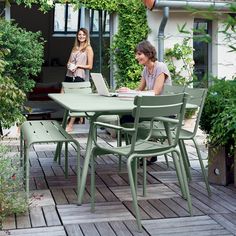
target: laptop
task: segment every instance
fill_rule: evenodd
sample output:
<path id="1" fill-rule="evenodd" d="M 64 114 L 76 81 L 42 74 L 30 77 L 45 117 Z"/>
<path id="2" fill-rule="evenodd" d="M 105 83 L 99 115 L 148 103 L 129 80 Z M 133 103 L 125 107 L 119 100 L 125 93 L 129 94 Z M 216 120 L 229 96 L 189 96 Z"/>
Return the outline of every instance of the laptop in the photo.
<path id="1" fill-rule="evenodd" d="M 98 94 L 103 96 L 114 97 L 118 95 L 118 93 L 110 93 L 107 86 L 101 73 L 90 73 L 92 79 L 96 88 Z"/>

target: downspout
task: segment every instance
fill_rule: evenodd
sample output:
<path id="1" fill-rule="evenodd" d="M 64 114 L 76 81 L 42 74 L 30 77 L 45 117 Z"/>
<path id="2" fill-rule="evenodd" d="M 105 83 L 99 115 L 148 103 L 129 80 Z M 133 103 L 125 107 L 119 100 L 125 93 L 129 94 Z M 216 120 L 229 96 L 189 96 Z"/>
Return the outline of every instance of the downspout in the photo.
<path id="1" fill-rule="evenodd" d="M 159 28 L 158 35 L 158 60 L 163 61 L 164 59 L 164 31 L 169 15 L 169 8 L 176 9 L 181 9 L 185 8 L 190 7 L 198 9 L 205 9 L 212 8 L 218 10 L 222 10 L 229 11 L 229 4 L 224 2 L 211 2 L 195 1 L 165 0 L 144 0 L 145 5 L 151 10 L 156 10 L 164 8 L 163 9 L 163 15 L 161 23 Z"/>
<path id="2" fill-rule="evenodd" d="M 164 7 L 163 10 L 163 15 L 162 20 L 159 27 L 158 36 L 158 60 L 162 62 L 163 62 L 164 58 L 164 31 L 167 21 L 169 17 L 169 7 Z"/>
<path id="3" fill-rule="evenodd" d="M 165 7 L 169 7 L 177 9 L 180 8 L 184 9 L 182 8 L 190 7 L 198 9 L 203 9 L 212 8 L 216 10 L 229 10 L 229 4 L 225 2 L 207 1 L 189 1 L 165 0 L 154 0 L 151 11 L 152 10 L 153 10 Z"/>

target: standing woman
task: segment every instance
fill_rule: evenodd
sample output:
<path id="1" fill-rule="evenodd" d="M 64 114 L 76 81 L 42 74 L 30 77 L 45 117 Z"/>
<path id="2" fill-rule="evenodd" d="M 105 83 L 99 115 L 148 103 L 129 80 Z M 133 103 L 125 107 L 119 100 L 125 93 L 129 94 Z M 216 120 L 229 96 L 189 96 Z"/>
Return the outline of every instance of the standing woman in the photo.
<path id="1" fill-rule="evenodd" d="M 93 66 L 93 61 L 94 55 L 93 50 L 90 44 L 90 41 L 89 34 L 88 30 L 84 28 L 80 28 L 77 33 L 76 36 L 75 42 L 70 55 L 67 65 L 67 71 L 66 75 L 65 82 L 84 82 L 86 78 L 86 70 L 91 70 Z M 75 117 L 71 117 L 66 129 L 69 133 L 73 130 L 73 126 L 75 119 Z"/>

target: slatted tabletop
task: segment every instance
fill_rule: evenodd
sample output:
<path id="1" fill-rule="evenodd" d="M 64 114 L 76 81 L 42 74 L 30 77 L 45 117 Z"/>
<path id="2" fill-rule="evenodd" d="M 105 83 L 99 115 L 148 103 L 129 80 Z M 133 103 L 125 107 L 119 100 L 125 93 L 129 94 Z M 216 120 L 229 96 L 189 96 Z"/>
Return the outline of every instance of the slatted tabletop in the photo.
<path id="1" fill-rule="evenodd" d="M 0 231 L 0 236 L 5 235 L 65 236 L 89 236 L 100 235 L 104 236 L 155 235 L 221 235 L 236 235 L 236 189 L 232 186 L 225 187 L 221 186 L 211 186 L 212 192 L 212 198 L 208 197 L 198 166 L 195 161 L 196 157 L 191 145 L 186 145 L 195 169 L 191 169 L 193 178 L 190 187 L 193 203 L 193 216 L 189 217 L 186 201 L 181 198 L 176 176 L 173 167 L 171 161 L 168 169 L 163 158 L 159 158 L 156 164 L 148 167 L 148 197 L 139 197 L 139 203 L 144 233 L 138 233 L 133 214 L 132 205 L 128 184 L 128 176 L 125 167 L 125 159 L 123 162 L 122 171 L 118 173 L 118 159 L 113 155 L 97 158 L 96 185 L 96 195 L 97 209 L 94 214 L 90 213 L 90 176 L 88 176 L 84 200 L 84 205 L 76 206 L 76 152 L 70 145 L 69 179 L 64 178 L 64 167 L 53 161 L 55 145 L 37 144 L 30 150 L 30 177 L 30 188 L 32 195 L 32 203 L 28 211 L 24 215 L 11 216 L 7 218 L 3 225 L 3 231 Z M 115 145 L 117 142 L 103 132 L 99 132 L 99 141 L 106 145 Z M 11 147 L 12 152 L 16 153 L 19 149 L 19 140 L 1 141 Z M 81 144 L 83 158 L 86 144 L 86 134 L 74 134 Z M 138 174 L 140 185 L 142 180 L 142 172 Z M 206 150 L 202 149 L 203 157 L 207 156 Z"/>

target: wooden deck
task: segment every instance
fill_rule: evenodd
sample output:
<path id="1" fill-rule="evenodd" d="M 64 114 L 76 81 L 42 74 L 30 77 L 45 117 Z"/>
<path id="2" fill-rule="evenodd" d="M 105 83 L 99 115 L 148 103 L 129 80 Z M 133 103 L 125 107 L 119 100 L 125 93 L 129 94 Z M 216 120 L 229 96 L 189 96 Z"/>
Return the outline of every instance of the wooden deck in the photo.
<path id="1" fill-rule="evenodd" d="M 77 206 L 75 186 L 76 181 L 75 168 L 76 160 L 74 148 L 70 147 L 70 162 L 69 178 L 65 180 L 63 167 L 52 161 L 56 145 L 35 145 L 30 154 L 31 172 L 30 170 L 31 205 L 27 213 L 23 215 L 8 217 L 4 224 L 4 230 L 0 232 L 0 236 L 6 235 L 63 236 L 93 236 L 100 235 L 104 236 L 159 235 L 182 235 L 195 235 L 199 236 L 208 235 L 236 235 L 236 189 L 232 186 L 225 187 L 221 186 L 211 186 L 212 196 L 208 197 L 195 154 L 194 148 L 189 144 L 187 148 L 191 161 L 193 178 L 190 184 L 194 212 L 194 216 L 190 217 L 187 211 L 187 203 L 181 197 L 173 165 L 168 169 L 162 157 L 158 158 L 157 163 L 148 167 L 148 197 L 139 197 L 139 203 L 142 219 L 143 233 L 138 233 L 133 213 L 127 173 L 124 167 L 120 173 L 117 166 L 118 160 L 114 155 L 97 158 L 96 181 L 96 213 L 90 213 L 90 181 L 88 177 L 83 206 Z M 107 145 L 115 145 L 115 141 L 103 132 L 99 132 L 100 141 Z M 19 139 L 1 141 L 11 147 L 12 151 L 17 153 L 19 149 Z M 84 156 L 86 141 L 86 132 L 74 135 L 79 140 L 82 150 L 82 156 Z M 202 156 L 208 156 L 202 143 Z M 141 172 L 138 178 L 141 185 Z M 198 138 L 202 141 L 202 136 Z"/>

